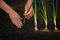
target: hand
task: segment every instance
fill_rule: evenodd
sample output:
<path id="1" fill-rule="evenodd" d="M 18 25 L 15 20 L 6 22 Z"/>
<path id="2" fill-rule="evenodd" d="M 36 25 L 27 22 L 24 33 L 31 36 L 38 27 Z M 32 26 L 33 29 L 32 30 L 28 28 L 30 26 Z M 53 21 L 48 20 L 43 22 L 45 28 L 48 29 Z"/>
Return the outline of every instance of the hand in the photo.
<path id="1" fill-rule="evenodd" d="M 17 28 L 21 28 L 23 25 L 21 20 L 23 19 L 17 14 L 19 13 L 17 13 L 7 4 L 2 0 L 0 0 L 0 8 L 4 10 L 9 16 L 13 24 L 17 26 Z"/>
<path id="2" fill-rule="evenodd" d="M 25 6 L 25 14 L 29 9 L 31 5 L 32 7 L 33 0 L 27 0 L 27 2 Z"/>
<path id="3" fill-rule="evenodd" d="M 28 20 L 33 16 L 34 11 L 32 5 L 30 9 L 29 10 L 29 12 L 27 9 L 28 13 L 26 13 L 26 10 L 24 14 L 25 18 L 29 19 Z"/>
<path id="4" fill-rule="evenodd" d="M 10 13 L 9 16 L 13 24 L 17 26 L 17 28 L 21 28 L 23 25 L 21 20 L 23 19 L 17 14 L 19 13 L 14 12 L 16 13 Z"/>
<path id="5" fill-rule="evenodd" d="M 33 5 L 32 7 L 33 0 L 27 0 L 27 2 L 25 6 L 25 10 L 24 14 L 25 18 L 29 19 L 28 20 L 32 17 L 34 10 L 33 9 Z M 29 11 L 28 12 L 28 10 L 29 10 Z"/>

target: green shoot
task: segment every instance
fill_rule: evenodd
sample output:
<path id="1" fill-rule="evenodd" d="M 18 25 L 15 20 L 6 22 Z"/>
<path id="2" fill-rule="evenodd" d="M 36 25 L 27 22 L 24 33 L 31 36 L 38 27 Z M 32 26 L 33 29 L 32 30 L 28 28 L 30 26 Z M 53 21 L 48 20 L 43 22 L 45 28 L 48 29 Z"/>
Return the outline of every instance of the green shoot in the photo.
<path id="1" fill-rule="evenodd" d="M 40 0 L 41 6 L 41 13 L 40 13 L 45 23 L 45 27 L 44 31 L 48 31 L 47 24 L 47 20 L 48 22 L 47 18 L 47 14 L 46 5 L 45 0 Z"/>
<path id="2" fill-rule="evenodd" d="M 55 6 L 54 0 L 51 0 L 52 4 L 52 11 L 53 17 L 55 28 L 56 31 L 57 29 L 56 24 L 57 12 L 57 7 L 58 1 L 56 0 L 56 4 Z"/>
<path id="3" fill-rule="evenodd" d="M 36 0 L 33 1 L 34 11 L 34 18 L 35 30 L 37 31 L 38 30 L 37 25 L 37 5 Z"/>

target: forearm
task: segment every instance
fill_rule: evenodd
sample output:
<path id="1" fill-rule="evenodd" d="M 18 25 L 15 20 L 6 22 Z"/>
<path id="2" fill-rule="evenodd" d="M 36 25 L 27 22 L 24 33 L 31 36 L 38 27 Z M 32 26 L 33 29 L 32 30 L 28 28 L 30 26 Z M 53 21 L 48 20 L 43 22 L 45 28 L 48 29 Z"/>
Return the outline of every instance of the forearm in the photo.
<path id="1" fill-rule="evenodd" d="M 28 0 L 27 3 L 28 6 L 31 6 L 33 2 L 33 0 Z"/>
<path id="2" fill-rule="evenodd" d="M 34 1 L 32 0 L 27 0 L 28 3 L 32 3 Z"/>
<path id="3" fill-rule="evenodd" d="M 2 0 L 1 2 L 0 0 L 0 8 L 4 10 L 7 14 L 14 13 L 16 12 L 7 4 Z"/>
<path id="4" fill-rule="evenodd" d="M 29 9 L 33 2 L 33 0 L 27 0 L 27 2 L 25 8 Z"/>

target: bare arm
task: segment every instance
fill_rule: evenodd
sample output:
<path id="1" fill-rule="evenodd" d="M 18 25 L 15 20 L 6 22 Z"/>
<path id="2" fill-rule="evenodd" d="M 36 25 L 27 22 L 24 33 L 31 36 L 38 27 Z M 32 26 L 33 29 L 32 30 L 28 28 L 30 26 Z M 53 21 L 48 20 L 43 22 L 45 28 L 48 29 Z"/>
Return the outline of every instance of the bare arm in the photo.
<path id="1" fill-rule="evenodd" d="M 0 0 L 0 8 L 4 10 L 9 16 L 13 24 L 17 26 L 17 28 L 21 28 L 22 25 L 23 27 L 23 25 L 21 21 L 22 18 L 18 15 L 18 13 L 14 11 L 11 7 L 2 0 Z"/>
<path id="2" fill-rule="evenodd" d="M 7 14 L 15 13 L 15 11 L 7 4 L 2 0 L 0 2 L 0 8 L 4 10 L 6 13 L 7 11 Z"/>

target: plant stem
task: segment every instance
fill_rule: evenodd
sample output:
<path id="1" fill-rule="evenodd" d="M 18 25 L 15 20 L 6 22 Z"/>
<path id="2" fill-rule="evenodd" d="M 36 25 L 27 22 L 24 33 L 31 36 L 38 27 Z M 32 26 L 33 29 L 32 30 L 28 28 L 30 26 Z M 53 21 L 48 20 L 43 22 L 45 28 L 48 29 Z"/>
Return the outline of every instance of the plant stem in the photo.
<path id="1" fill-rule="evenodd" d="M 59 29 L 56 27 L 56 23 L 57 13 L 57 7 L 58 1 L 56 0 L 56 6 L 55 4 L 55 0 L 52 0 L 52 11 L 53 17 L 55 28 L 54 27 L 55 31 Z"/>
<path id="2" fill-rule="evenodd" d="M 34 18 L 35 30 L 37 31 L 38 30 L 37 25 L 37 5 L 36 0 L 33 1 L 34 5 Z"/>

